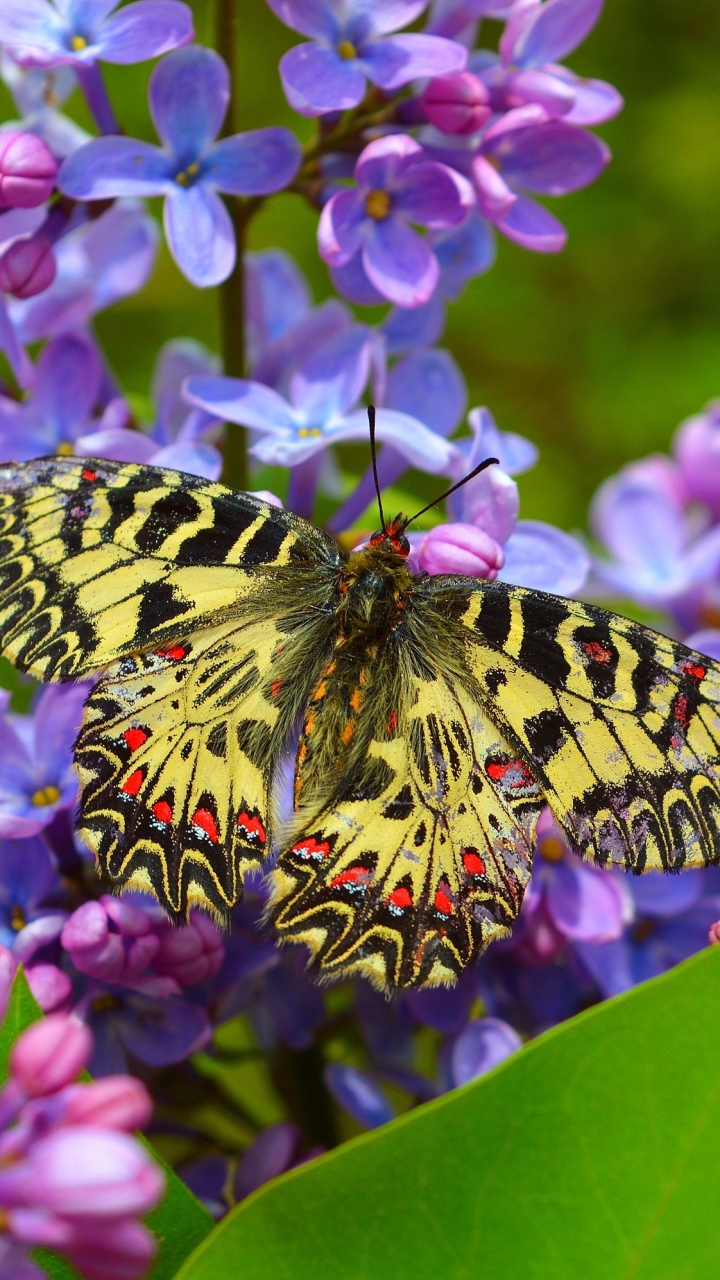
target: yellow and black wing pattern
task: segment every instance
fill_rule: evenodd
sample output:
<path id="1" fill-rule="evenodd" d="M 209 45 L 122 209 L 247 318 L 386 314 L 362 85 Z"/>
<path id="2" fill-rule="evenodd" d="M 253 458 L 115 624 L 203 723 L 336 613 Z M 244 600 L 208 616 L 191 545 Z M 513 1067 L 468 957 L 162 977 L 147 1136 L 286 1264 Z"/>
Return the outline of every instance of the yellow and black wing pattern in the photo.
<path id="1" fill-rule="evenodd" d="M 262 500 L 198 478 L 150 466 L 68 458 L 50 458 L 0 468 L 0 642 L 3 651 L 19 668 L 44 680 L 73 679 L 99 671 L 126 654 L 139 652 L 237 613 L 258 589 L 262 575 L 271 570 L 300 571 L 338 561 L 333 541 L 307 523 Z"/>

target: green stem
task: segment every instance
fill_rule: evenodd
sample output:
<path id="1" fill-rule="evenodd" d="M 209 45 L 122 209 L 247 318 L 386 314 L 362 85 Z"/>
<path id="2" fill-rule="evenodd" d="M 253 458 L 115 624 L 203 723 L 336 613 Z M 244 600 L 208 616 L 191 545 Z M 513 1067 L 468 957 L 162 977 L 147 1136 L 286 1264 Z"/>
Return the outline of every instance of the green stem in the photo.
<path id="1" fill-rule="evenodd" d="M 316 1043 L 305 1049 L 293 1049 L 281 1043 L 272 1056 L 270 1065 L 274 1083 L 288 1109 L 291 1119 L 302 1129 L 309 1146 L 318 1145 L 331 1148 L 337 1145 L 338 1139 L 331 1099 L 324 1085 L 323 1074 L 324 1059 L 321 1047 Z"/>

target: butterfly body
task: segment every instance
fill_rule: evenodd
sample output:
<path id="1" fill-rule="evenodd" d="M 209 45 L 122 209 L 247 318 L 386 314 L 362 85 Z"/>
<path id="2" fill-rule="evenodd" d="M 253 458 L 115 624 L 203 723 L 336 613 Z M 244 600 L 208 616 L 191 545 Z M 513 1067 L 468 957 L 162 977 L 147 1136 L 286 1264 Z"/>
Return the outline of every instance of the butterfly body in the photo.
<path id="1" fill-rule="evenodd" d="M 312 525 L 251 495 L 154 467 L 54 458 L 0 469 L 0 641 L 11 661 L 42 679 L 95 679 L 75 751 L 82 789 L 79 825 L 110 888 L 151 892 L 177 923 L 196 905 L 225 920 L 242 894 L 242 878 L 274 852 L 269 917 L 279 939 L 308 946 L 319 977 L 362 974 L 384 989 L 451 983 L 517 916 L 531 872 L 537 815 L 549 804 L 572 849 L 604 866 L 673 870 L 720 861 L 720 666 L 675 642 L 601 609 L 499 583 L 409 573 L 402 519 L 393 522 L 350 556 Z M 292 797 L 283 805 L 279 780 L 292 750 Z"/>

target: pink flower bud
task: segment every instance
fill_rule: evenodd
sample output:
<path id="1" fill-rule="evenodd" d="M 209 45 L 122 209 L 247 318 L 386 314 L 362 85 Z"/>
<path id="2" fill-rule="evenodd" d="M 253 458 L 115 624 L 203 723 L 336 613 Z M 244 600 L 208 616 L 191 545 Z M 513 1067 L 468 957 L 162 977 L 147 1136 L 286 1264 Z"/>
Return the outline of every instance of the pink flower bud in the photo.
<path id="1" fill-rule="evenodd" d="M 422 96 L 421 101 L 428 120 L 441 131 L 448 134 L 468 135 L 477 131 L 484 125 L 490 114 L 489 93 L 482 81 L 470 72 L 463 72 L 456 75 L 436 78 L 429 83 Z"/>
<path id="2" fill-rule="evenodd" d="M 52 248 L 40 235 L 15 241 L 0 259 L 0 291 L 19 299 L 27 299 L 45 291 L 53 281 L 56 273 L 56 263 Z"/>
<path id="3" fill-rule="evenodd" d="M 63 1123 L 67 1125 L 82 1125 L 130 1131 L 146 1127 L 152 1112 L 152 1102 L 144 1084 L 132 1076 L 116 1074 L 91 1083 L 72 1086 L 69 1091 L 70 1096 L 63 1117 Z"/>
<path id="4" fill-rule="evenodd" d="M 73 1219 L 123 1218 L 149 1212 L 163 1195 L 165 1182 L 163 1174 L 138 1141 L 127 1134 L 90 1126 L 74 1126 L 59 1129 L 33 1144 L 25 1161 L 0 1171 L 0 1191 L 14 1205 L 43 1208 L 50 1213 Z"/>
<path id="5" fill-rule="evenodd" d="M 32 993 L 43 1012 L 49 1013 L 55 1010 L 67 1000 L 72 991 L 71 978 L 56 966 L 51 964 L 39 964 L 26 969 L 26 976 Z"/>
<path id="6" fill-rule="evenodd" d="M 159 932 L 160 948 L 154 960 L 154 967 L 157 973 L 175 978 L 180 984 L 187 986 L 207 980 L 215 975 L 222 966 L 225 954 L 222 935 L 217 927 L 208 916 L 198 911 L 193 911 L 188 926 L 177 929 L 166 923 Z"/>
<path id="7" fill-rule="evenodd" d="M 26 1095 L 32 1097 L 52 1093 L 72 1082 L 88 1060 L 92 1046 L 92 1038 L 89 1029 L 75 1017 L 56 1012 L 31 1026 L 17 1040 L 10 1054 L 11 1073 Z"/>
<path id="8" fill-rule="evenodd" d="M 132 1218 L 125 1218 L 116 1222 L 92 1225 L 85 1223 L 77 1225 L 74 1239 L 64 1250 L 79 1273 L 88 1280 L 138 1280 L 146 1274 L 155 1255 L 157 1247 L 154 1237 L 146 1227 Z"/>
<path id="9" fill-rule="evenodd" d="M 13 131 L 0 131 L 0 209 L 19 207 L 28 208 L 35 207 L 50 197 L 54 186 L 58 165 L 45 143 L 35 134 Z"/>
<path id="10" fill-rule="evenodd" d="M 712 924 L 709 930 L 708 939 L 709 945 L 714 946 L 720 944 L 720 920 Z"/>
<path id="11" fill-rule="evenodd" d="M 431 575 L 442 574 L 456 574 L 493 580 L 504 563 L 504 555 L 501 547 L 490 535 L 473 525 L 461 523 L 438 525 L 424 537 L 419 549 L 419 560 L 420 568 Z"/>

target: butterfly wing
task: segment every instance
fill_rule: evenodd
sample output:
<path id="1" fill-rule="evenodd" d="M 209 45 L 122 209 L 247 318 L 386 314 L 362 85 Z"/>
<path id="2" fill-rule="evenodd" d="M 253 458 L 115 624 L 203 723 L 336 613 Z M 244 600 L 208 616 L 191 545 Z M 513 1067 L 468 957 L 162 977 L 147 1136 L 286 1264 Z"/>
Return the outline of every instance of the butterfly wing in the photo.
<path id="1" fill-rule="evenodd" d="M 17 667 L 42 679 L 72 679 L 101 670 L 122 656 L 158 646 L 236 613 L 264 584 L 270 570 L 337 565 L 339 552 L 332 540 L 306 522 L 266 502 L 195 477 L 148 466 L 56 457 L 0 468 L 0 646 Z"/>
<path id="2" fill-rule="evenodd" d="M 310 817 L 304 817 L 273 872 L 273 921 L 281 941 L 306 943 L 322 976 L 360 973 L 382 988 L 450 984 L 490 941 L 506 933 L 517 914 L 530 873 L 535 826 L 544 800 L 533 777 L 469 694 L 427 662 L 412 672 L 391 645 L 372 666 L 356 668 L 356 688 L 342 681 L 342 654 L 313 697 L 299 753 L 299 795 L 312 790 L 312 762 L 323 762 L 323 738 L 334 743 L 340 776 L 328 801 Z M 337 705 L 338 689 L 349 714 L 345 722 Z"/>
<path id="3" fill-rule="evenodd" d="M 467 634 L 467 660 L 488 713 L 537 778 L 558 821 L 577 852 L 604 865 L 619 865 L 636 872 L 708 865 L 720 860 L 720 666 L 686 647 L 633 622 L 593 606 L 498 583 L 467 584 L 467 579 L 430 579 L 423 588 L 436 605 L 461 622 Z"/>

